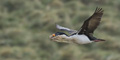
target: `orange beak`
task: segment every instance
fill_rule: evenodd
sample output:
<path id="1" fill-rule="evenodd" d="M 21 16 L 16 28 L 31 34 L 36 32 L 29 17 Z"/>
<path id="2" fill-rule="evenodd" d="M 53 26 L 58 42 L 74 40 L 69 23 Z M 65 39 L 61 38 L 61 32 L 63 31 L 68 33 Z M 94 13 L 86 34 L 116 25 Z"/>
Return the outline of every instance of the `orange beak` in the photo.
<path id="1" fill-rule="evenodd" d="M 55 37 L 55 34 L 52 34 L 53 37 Z"/>

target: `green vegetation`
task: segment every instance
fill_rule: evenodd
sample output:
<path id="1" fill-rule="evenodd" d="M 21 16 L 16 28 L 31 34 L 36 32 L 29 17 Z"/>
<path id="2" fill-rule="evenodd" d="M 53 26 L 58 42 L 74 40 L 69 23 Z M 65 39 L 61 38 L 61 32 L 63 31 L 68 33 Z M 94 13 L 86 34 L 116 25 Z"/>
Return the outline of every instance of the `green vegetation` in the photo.
<path id="1" fill-rule="evenodd" d="M 91 1 L 85 0 L 0 0 L 0 60 L 120 60 L 120 7 L 119 0 L 113 1 L 115 0 L 89 0 Z M 84 20 L 91 16 L 97 6 L 102 7 L 104 10 L 104 15 L 103 17 L 100 25 L 95 32 L 95 36 L 106 40 L 106 42 L 102 42 L 84 45 L 80 45 L 70 44 L 60 43 L 54 42 L 49 40 L 49 35 L 58 31 L 55 27 L 55 23 L 59 24 L 59 25 L 67 27 L 78 30 L 80 26 L 81 26 Z"/>

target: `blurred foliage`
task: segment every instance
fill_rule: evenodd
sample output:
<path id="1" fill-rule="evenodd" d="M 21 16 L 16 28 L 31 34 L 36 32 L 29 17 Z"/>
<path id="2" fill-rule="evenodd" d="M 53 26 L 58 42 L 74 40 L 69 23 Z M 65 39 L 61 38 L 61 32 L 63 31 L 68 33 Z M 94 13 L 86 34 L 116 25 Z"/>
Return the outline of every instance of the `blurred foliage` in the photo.
<path id="1" fill-rule="evenodd" d="M 0 0 L 0 60 L 120 60 L 120 34 L 120 25 L 119 27 L 120 21 L 120 4 L 120 0 L 115 0 L 117 1 L 111 0 Z M 104 10 L 104 15 L 102 19 L 101 23 L 97 30 L 95 32 L 95 36 L 106 40 L 106 42 L 94 43 L 85 45 L 81 45 L 69 44 L 53 42 L 49 40 L 49 35 L 58 31 L 55 27 L 55 24 L 57 24 L 74 29 L 78 30 L 82 24 L 84 20 L 91 16 L 97 6 L 100 7 L 102 7 Z"/>

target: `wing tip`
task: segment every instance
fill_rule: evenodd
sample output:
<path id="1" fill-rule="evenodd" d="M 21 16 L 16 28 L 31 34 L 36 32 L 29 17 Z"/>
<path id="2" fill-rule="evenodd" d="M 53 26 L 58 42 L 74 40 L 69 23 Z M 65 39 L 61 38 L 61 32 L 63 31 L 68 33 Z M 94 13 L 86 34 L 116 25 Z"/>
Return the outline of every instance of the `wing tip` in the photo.
<path id="1" fill-rule="evenodd" d="M 96 7 L 95 13 L 103 13 L 104 11 L 102 8 L 98 7 Z"/>
<path id="2" fill-rule="evenodd" d="M 56 24 L 55 23 L 56 27 L 57 28 L 62 27 L 60 25 Z"/>

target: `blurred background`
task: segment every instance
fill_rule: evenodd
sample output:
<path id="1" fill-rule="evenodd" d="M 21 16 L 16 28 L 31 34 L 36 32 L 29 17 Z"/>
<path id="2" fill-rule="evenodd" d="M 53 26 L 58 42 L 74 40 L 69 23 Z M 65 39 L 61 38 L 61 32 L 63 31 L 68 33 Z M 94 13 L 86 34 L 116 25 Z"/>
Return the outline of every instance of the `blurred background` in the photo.
<path id="1" fill-rule="evenodd" d="M 120 0 L 72 0 L 0 0 L 0 60 L 120 60 Z M 60 43 L 54 42 L 49 40 L 49 35 L 58 31 L 55 27 L 55 24 L 60 24 L 58 25 L 64 26 L 69 28 L 78 30 L 81 26 L 82 24 L 88 17 L 92 15 L 95 10 L 96 7 L 100 7 L 104 9 L 104 14 L 100 25 L 99 26 L 96 30 L 94 36 L 105 39 L 107 41 L 103 42 L 95 43 L 83 45 L 70 44 Z"/>

